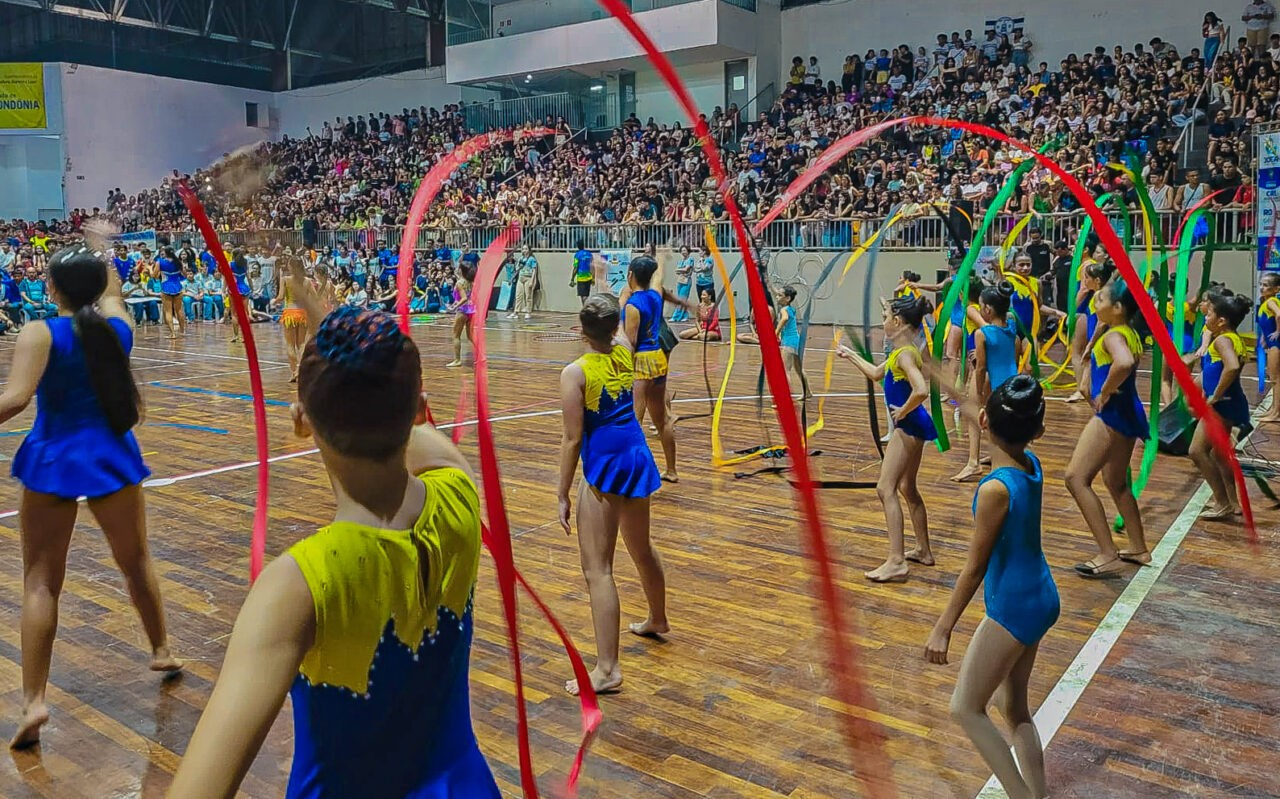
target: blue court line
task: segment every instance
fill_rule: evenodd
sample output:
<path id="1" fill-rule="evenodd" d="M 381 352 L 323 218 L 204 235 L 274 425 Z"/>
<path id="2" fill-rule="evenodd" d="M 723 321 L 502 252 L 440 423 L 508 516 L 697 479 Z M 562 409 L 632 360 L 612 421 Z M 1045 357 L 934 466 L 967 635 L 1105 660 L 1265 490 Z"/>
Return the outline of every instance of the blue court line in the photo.
<path id="1" fill-rule="evenodd" d="M 228 435 L 229 431 L 225 429 L 197 425 L 178 423 L 147 423 L 147 426 L 158 427 L 164 427 L 205 432 L 221 435 Z"/>
<path id="2" fill-rule="evenodd" d="M 195 387 L 174 385 L 157 382 L 152 382 L 147 385 L 165 389 L 189 393 L 193 393 L 252 402 L 252 396 L 247 394 L 240 394 Z M 291 403 L 281 400 L 265 399 L 265 404 L 271 406 L 289 407 Z"/>

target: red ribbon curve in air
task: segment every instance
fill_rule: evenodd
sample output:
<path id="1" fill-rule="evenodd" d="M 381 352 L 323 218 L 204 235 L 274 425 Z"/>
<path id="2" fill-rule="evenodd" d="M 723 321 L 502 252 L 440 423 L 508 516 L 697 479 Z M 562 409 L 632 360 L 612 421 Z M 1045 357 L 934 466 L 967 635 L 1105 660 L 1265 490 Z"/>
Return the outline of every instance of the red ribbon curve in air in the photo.
<path id="1" fill-rule="evenodd" d="M 898 795 L 892 777 L 892 765 L 883 743 L 883 730 L 867 720 L 858 708 L 874 709 L 874 699 L 870 696 L 857 652 L 850 639 L 851 626 L 846 619 L 815 487 L 809 465 L 805 437 L 796 412 L 768 306 L 766 292 L 751 246 L 747 228 L 733 196 L 718 148 L 695 103 L 669 61 L 635 19 L 625 0 L 596 0 L 615 17 L 642 48 L 678 102 L 699 139 L 730 217 L 743 257 L 767 381 L 790 456 L 795 477 L 794 485 L 805 520 L 807 553 L 812 563 L 826 624 L 832 675 L 840 700 L 848 707 L 841 714 L 847 741 L 860 760 L 854 771 L 869 796 L 880 799 Z"/>
<path id="2" fill-rule="evenodd" d="M 522 786 L 527 799 L 536 799 L 538 795 L 532 765 L 519 642 L 516 591 L 517 582 L 523 586 L 562 640 L 579 684 L 583 723 L 583 738 L 568 780 L 566 796 L 573 797 L 586 751 L 603 718 L 584 663 L 562 626 L 515 567 L 509 524 L 503 495 L 489 408 L 485 326 L 494 284 L 508 246 L 519 236 L 516 226 L 509 226 L 486 250 L 481 258 L 473 288 L 473 302 L 476 308 L 473 324 L 477 435 L 485 502 L 489 520 L 486 543 L 494 560 L 508 629 L 517 701 L 517 721 Z"/>
<path id="3" fill-rule="evenodd" d="M 257 349 L 244 297 L 241 292 L 216 232 L 195 192 L 184 178 L 177 186 L 177 190 L 193 219 L 214 259 L 231 297 L 231 306 L 243 335 L 250 379 L 258 463 L 257 476 L 257 493 L 251 541 L 250 582 L 256 581 L 264 566 L 270 482 L 269 453 L 265 399 Z"/>

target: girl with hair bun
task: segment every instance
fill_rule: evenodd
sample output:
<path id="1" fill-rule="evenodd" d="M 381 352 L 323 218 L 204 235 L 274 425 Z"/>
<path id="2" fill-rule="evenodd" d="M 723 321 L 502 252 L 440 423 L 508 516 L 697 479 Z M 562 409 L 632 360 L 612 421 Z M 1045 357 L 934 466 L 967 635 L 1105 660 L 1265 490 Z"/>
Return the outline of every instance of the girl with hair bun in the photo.
<path id="1" fill-rule="evenodd" d="M 884 363 L 878 366 L 866 360 L 846 345 L 838 345 L 837 355 L 848 360 L 870 380 L 883 379 L 885 400 L 891 409 L 894 424 L 877 484 L 877 494 L 884 508 L 890 545 L 890 555 L 882 565 L 863 574 L 868 580 L 880 583 L 905 581 L 909 573 L 908 561 L 931 567 L 935 562 L 929 543 L 927 510 L 916 483 L 925 443 L 937 439 L 934 424 L 923 405 L 929 394 L 928 383 L 923 373 L 923 361 L 917 345 L 923 333 L 923 318 L 928 307 L 926 299 L 908 296 L 896 298 L 884 308 L 884 334 L 893 340 L 895 347 Z M 904 553 L 904 516 L 899 494 L 906 501 L 918 547 Z"/>
<path id="2" fill-rule="evenodd" d="M 1081 389 L 1091 399 L 1095 412 L 1081 434 L 1066 471 L 1066 483 L 1098 545 L 1099 555 L 1074 567 L 1078 574 L 1089 579 L 1118 573 L 1128 563 L 1144 565 L 1150 562 L 1140 510 L 1129 483 L 1129 468 L 1135 441 L 1149 437 L 1148 419 L 1137 389 L 1137 367 L 1143 352 L 1142 340 L 1130 323 L 1138 314 L 1137 301 L 1123 281 L 1116 279 L 1095 293 L 1094 302 L 1099 325 L 1106 328 L 1094 336 L 1090 354 L 1090 369 L 1080 371 Z M 1103 504 L 1091 485 L 1098 473 L 1125 523 L 1129 548 L 1117 551 Z"/>
<path id="3" fill-rule="evenodd" d="M 984 288 L 979 299 L 980 312 L 986 324 L 975 332 L 968 379 L 968 395 L 983 401 L 997 388 L 1017 373 L 1021 346 L 1021 340 L 1010 317 L 1012 299 L 1016 290 L 1010 282 L 1002 281 L 999 285 Z M 966 434 L 969 446 L 967 463 L 959 473 L 950 478 L 954 482 L 974 482 L 981 478 L 981 431 L 976 419 L 968 421 Z"/>
<path id="4" fill-rule="evenodd" d="M 974 530 L 965 567 L 958 576 L 949 603 L 933 629 L 924 650 L 927 661 L 946 665 L 951 634 L 980 585 L 984 586 L 985 616 L 979 625 L 964 656 L 951 702 L 951 713 L 970 738 L 1011 799 L 1042 799 L 1047 793 L 1042 746 L 1029 705 L 1028 686 L 1041 640 L 1057 621 L 1060 610 L 1059 595 L 1041 546 L 1043 474 L 1040 462 L 1027 446 L 1044 433 L 1045 402 L 1042 388 L 1031 375 L 1015 375 L 993 391 L 979 417 L 979 425 L 989 432 L 994 470 L 980 484 L 973 500 Z M 1017 760 L 986 710 L 998 690 L 1001 713 L 1010 729 Z"/>
<path id="5" fill-rule="evenodd" d="M 597 650 L 597 662 L 590 675 L 596 693 L 618 692 L 623 680 L 619 659 L 619 600 L 613 576 L 613 559 L 619 530 L 640 577 L 649 611 L 646 621 L 629 625 L 630 632 L 643 637 L 658 637 L 669 631 L 665 602 L 665 576 L 660 558 L 650 539 L 650 499 L 662 482 L 633 406 L 636 376 L 631 339 L 619 330 L 621 315 L 617 298 L 599 293 L 587 299 L 579 315 L 587 352 L 563 369 L 560 381 L 564 430 L 561 451 L 558 494 L 560 522 L 566 534 L 572 534 L 570 492 L 580 458 L 583 478 L 577 497 L 577 525 L 582 569 L 587 583 Z M 564 688 L 575 696 L 580 690 L 576 680 L 569 680 Z"/>
<path id="6" fill-rule="evenodd" d="M 1202 358 L 1201 384 L 1211 406 L 1227 429 L 1245 433 L 1251 430 L 1249 405 L 1240 381 L 1247 350 L 1237 330 L 1252 309 L 1252 301 L 1247 297 L 1227 292 L 1210 295 L 1205 325 L 1213 339 Z M 1204 425 L 1198 425 L 1188 452 L 1213 492 L 1214 504 L 1201 514 L 1202 520 L 1227 521 L 1239 515 L 1241 511 L 1233 476 L 1228 463 L 1214 452 Z"/>
<path id="7" fill-rule="evenodd" d="M 678 482 L 674 424 L 667 407 L 667 397 L 669 363 L 660 341 L 664 302 L 670 302 L 697 313 L 696 307 L 663 287 L 662 269 L 654 256 L 646 254 L 631 260 L 627 286 L 624 290 L 621 311 L 622 330 L 628 339 L 633 352 L 635 407 L 637 418 L 642 421 L 647 411 L 659 436 L 666 466 L 661 479 L 674 483 Z M 704 289 L 714 293 L 714 287 L 706 289 L 699 285 L 699 297 Z"/>
<path id="8" fill-rule="evenodd" d="M 778 309 L 775 333 L 778 339 L 784 366 L 787 372 L 798 377 L 801 389 L 801 400 L 808 400 L 812 396 L 807 378 L 804 372 L 801 357 L 801 339 L 797 322 L 797 316 L 793 305 L 797 295 L 796 289 L 791 284 L 775 290 L 775 301 Z"/>
<path id="9" fill-rule="evenodd" d="M 131 429 L 139 422 L 141 402 L 128 364 L 134 331 L 116 273 L 101 255 L 81 246 L 59 250 L 49 262 L 50 294 L 60 310 L 57 316 L 25 325 L 17 340 L 8 383 L 0 397 L 0 423 L 10 420 L 37 398 L 37 419 L 13 459 L 12 473 L 23 485 L 20 519 L 24 573 L 21 630 L 24 715 L 10 743 L 15 748 L 36 744 L 49 717 L 45 696 L 68 552 L 80 497 L 86 497 L 119 566 L 151 646 L 151 670 L 177 672 L 182 666 L 170 653 L 159 587 L 148 551 L 141 483 L 150 475 Z"/>

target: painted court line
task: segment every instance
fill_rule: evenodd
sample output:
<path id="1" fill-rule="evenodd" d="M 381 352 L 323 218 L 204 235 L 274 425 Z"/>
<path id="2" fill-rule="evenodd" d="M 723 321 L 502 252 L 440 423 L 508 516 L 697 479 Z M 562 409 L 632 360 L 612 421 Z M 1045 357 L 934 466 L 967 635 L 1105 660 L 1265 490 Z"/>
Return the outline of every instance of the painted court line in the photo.
<path id="1" fill-rule="evenodd" d="M 1207 483 L 1201 481 L 1198 489 L 1153 550 L 1151 564 L 1139 569 L 1054 687 L 1035 715 L 1035 722 L 1045 749 L 1059 731 L 1115 645 L 1178 551 L 1212 495 Z M 979 793 L 976 799 L 1007 799 L 1007 795 L 993 774 Z M 1255 411 L 1254 422 L 1265 412 L 1261 406 Z M 1237 450 L 1249 440 L 1247 436 L 1238 443 Z"/>
<path id="2" fill-rule="evenodd" d="M 152 478 L 143 483 L 144 488 L 166 487 L 182 482 L 257 467 L 259 463 L 255 460 L 231 464 L 167 478 Z M 557 415 L 561 413 L 560 409 L 546 410 L 492 417 L 490 421 L 496 423 Z M 276 463 L 317 454 L 319 450 L 314 448 L 270 457 L 267 463 Z M 472 419 L 459 423 L 438 424 L 437 429 L 445 430 L 457 427 L 467 427 L 477 424 L 476 420 Z M 866 396 L 861 393 L 833 393 L 815 395 L 833 398 L 856 398 Z M 757 399 L 756 395 L 725 397 L 725 402 L 753 401 Z M 705 396 L 673 400 L 673 404 L 706 402 Z M 18 515 L 18 509 L 0 513 L 0 519 L 11 518 Z"/>
<path id="3" fill-rule="evenodd" d="M 182 392 L 199 394 L 223 398 L 235 399 L 245 401 L 252 401 L 252 395 L 220 391 L 198 387 L 188 386 L 178 386 L 156 381 L 148 383 L 147 386 Z M 265 399 L 265 405 L 288 407 L 292 404 L 283 400 Z"/>

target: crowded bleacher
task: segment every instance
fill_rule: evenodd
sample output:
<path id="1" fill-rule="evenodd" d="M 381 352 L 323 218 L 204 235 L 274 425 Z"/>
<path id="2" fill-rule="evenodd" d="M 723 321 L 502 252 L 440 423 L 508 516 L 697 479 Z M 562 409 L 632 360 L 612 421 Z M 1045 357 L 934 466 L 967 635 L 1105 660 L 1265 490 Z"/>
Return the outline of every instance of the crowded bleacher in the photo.
<path id="1" fill-rule="evenodd" d="M 1070 56 L 1054 66 L 1036 58 L 1036 44 L 1020 30 L 1009 36 L 939 33 L 931 47 L 906 45 L 848 55 L 836 76 L 815 57 L 795 56 L 785 89 L 773 105 L 749 120 L 737 107 L 715 108 L 706 120 L 723 146 L 737 202 L 750 218 L 762 214 L 784 188 L 830 143 L 850 132 L 894 115 L 929 114 L 983 122 L 1039 148 L 1048 144 L 1055 158 L 1098 194 L 1117 190 L 1137 209 L 1130 179 L 1110 166 L 1128 153 L 1139 159 L 1157 211 L 1178 211 L 1213 189 L 1218 206 L 1251 206 L 1250 126 L 1276 117 L 1280 35 L 1270 35 L 1268 46 L 1221 42 L 1226 30 L 1205 20 L 1206 45 L 1183 54 L 1161 39 Z M 425 219 L 427 229 L 454 230 L 522 221 L 526 228 L 725 220 L 725 209 L 691 129 L 677 121 L 633 118 L 595 142 L 555 120 L 540 121 L 556 133 L 494 148 L 476 157 L 452 179 Z M 420 175 L 469 135 L 460 105 L 370 113 L 336 119 L 308 138 L 282 138 L 192 175 L 220 229 L 233 231 L 290 230 L 359 230 L 403 225 Z M 880 219 L 901 203 L 906 217 L 925 215 L 930 205 L 962 198 L 981 212 L 1021 154 L 1005 145 L 937 130 L 899 128 L 857 150 L 790 208 L 784 219 L 801 221 L 798 246 L 845 245 L 830 233 L 842 220 Z M 177 172 L 157 187 L 134 194 L 111 191 L 101 212 L 124 229 L 190 230 L 191 224 L 173 188 Z M 1045 169 L 1034 170 L 1003 210 L 1012 213 L 1076 212 L 1079 203 Z M 5 235 L 21 248 L 39 231 L 63 237 L 96 209 L 57 223 L 15 223 Z M 1192 124 L 1207 130 L 1206 168 L 1180 168 L 1181 137 Z M 1207 70 L 1204 54 L 1216 57 Z"/>

